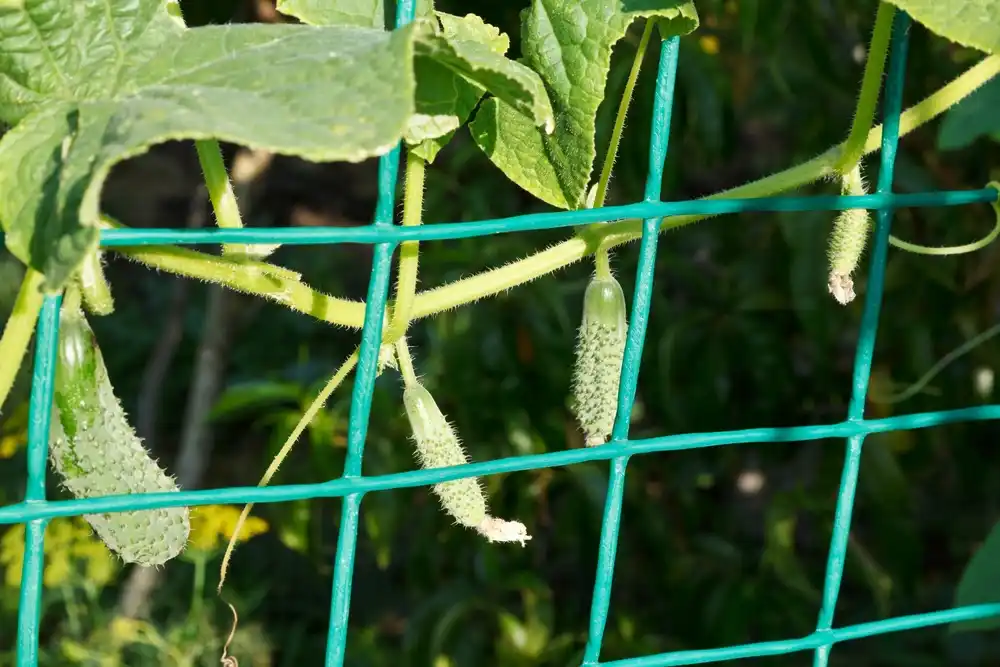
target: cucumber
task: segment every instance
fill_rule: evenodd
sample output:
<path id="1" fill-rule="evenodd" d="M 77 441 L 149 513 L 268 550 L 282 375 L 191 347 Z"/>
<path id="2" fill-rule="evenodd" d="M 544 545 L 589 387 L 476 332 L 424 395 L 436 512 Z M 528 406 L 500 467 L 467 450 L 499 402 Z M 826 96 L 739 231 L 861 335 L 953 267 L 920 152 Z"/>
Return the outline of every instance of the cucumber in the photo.
<path id="1" fill-rule="evenodd" d="M 412 382 L 405 387 L 403 397 L 404 406 L 413 434 L 419 461 L 424 469 L 430 469 L 468 464 L 468 459 L 456 433 L 426 388 L 418 382 Z M 433 485 L 432 489 L 445 511 L 461 525 L 474 530 L 491 542 L 518 542 L 523 546 L 530 538 L 524 525 L 519 522 L 501 519 L 490 515 L 484 489 L 477 478 L 462 478 Z"/>
<path id="2" fill-rule="evenodd" d="M 67 299 L 60 316 L 60 337 L 56 373 L 49 455 L 54 468 L 62 479 L 62 486 L 79 499 L 122 494 L 179 491 L 176 483 L 150 456 L 128 422 L 124 411 L 113 390 L 98 344 L 77 299 Z M 160 565 L 178 555 L 186 545 L 190 530 L 188 507 L 178 507 L 117 513 L 88 514 L 84 517 L 107 547 L 124 561 L 145 566 Z"/>
<path id="3" fill-rule="evenodd" d="M 585 436 L 585 446 L 597 446 L 605 443 L 610 437 L 616 416 L 620 377 L 627 335 L 626 305 L 622 288 L 614 277 L 594 278 L 590 281 L 585 291 L 582 321 L 579 332 L 573 378 L 572 409 Z"/>

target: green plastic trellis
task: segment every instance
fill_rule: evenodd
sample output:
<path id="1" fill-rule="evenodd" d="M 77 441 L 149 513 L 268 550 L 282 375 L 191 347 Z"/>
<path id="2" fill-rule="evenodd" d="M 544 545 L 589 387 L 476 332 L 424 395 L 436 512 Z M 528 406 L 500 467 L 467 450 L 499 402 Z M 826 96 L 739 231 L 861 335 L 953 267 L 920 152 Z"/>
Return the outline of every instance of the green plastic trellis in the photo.
<path id="1" fill-rule="evenodd" d="M 433 224 L 407 229 L 392 224 L 400 152 L 398 146 L 380 160 L 379 196 L 373 224 L 363 229 L 321 229 L 104 230 L 102 246 L 214 243 L 272 243 L 295 244 L 362 243 L 376 245 L 351 408 L 346 463 L 342 478 L 319 484 L 234 488 L 49 502 L 45 496 L 48 439 L 61 298 L 47 297 L 39 319 L 30 410 L 26 497 L 23 502 L 0 508 L 0 524 L 27 523 L 18 619 L 17 667 L 37 666 L 44 530 L 51 517 L 185 505 L 275 502 L 306 498 L 343 497 L 325 665 L 341 667 L 344 658 L 360 504 L 366 492 L 420 486 L 454 479 L 611 459 L 611 477 L 606 500 L 584 666 L 646 667 L 699 664 L 812 650 L 814 667 L 825 667 L 833 643 L 915 628 L 1000 615 L 1000 604 L 977 605 L 838 628 L 832 626 L 842 575 L 864 437 L 871 433 L 928 427 L 957 422 L 1000 418 L 1000 404 L 866 421 L 864 409 L 882 295 L 892 211 L 900 206 L 950 206 L 998 200 L 996 189 L 899 195 L 891 193 L 910 18 L 900 10 L 895 16 L 884 104 L 884 126 L 877 193 L 861 197 L 798 197 L 660 202 L 660 187 L 667 146 L 679 45 L 676 37 L 661 43 L 645 201 L 625 206 L 530 215 L 468 223 Z M 620 388 L 618 415 L 611 442 L 605 446 L 507 458 L 455 467 L 365 477 L 361 467 L 394 250 L 402 240 L 450 239 L 534 229 L 548 229 L 624 218 L 644 218 L 639 265 Z M 628 417 L 631 413 L 650 304 L 659 227 L 663 217 L 685 214 L 718 214 L 749 211 L 834 210 L 862 207 L 877 210 L 878 214 L 847 419 L 836 424 L 677 435 L 639 440 L 628 439 Z M 802 441 L 846 437 L 847 448 L 831 542 L 821 608 L 815 632 L 805 637 L 704 650 L 678 651 L 603 663 L 598 662 L 609 605 L 626 469 L 629 458 L 637 454 L 745 443 Z M 398 0 L 397 27 L 413 20 L 414 0 Z"/>

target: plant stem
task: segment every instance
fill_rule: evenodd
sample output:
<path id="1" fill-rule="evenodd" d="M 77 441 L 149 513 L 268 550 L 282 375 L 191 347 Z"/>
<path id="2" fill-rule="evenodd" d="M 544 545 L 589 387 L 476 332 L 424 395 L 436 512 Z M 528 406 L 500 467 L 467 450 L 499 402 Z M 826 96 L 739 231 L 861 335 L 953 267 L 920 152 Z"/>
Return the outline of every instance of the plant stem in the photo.
<path id="1" fill-rule="evenodd" d="M 864 149 L 865 141 L 872 125 L 882 84 L 884 66 L 888 51 L 895 7 L 884 0 L 879 3 L 875 23 L 867 56 L 860 93 L 851 129 L 835 168 L 840 173 L 847 173 L 860 159 Z"/>
<path id="2" fill-rule="evenodd" d="M 608 148 L 597 185 L 594 203 L 595 208 L 604 206 L 608 187 L 624 127 L 626 117 L 651 35 L 655 25 L 655 21 L 647 19 L 619 105 Z"/>
<path id="3" fill-rule="evenodd" d="M 396 298 L 392 310 L 392 318 L 384 339 L 384 343 L 393 343 L 402 338 L 408 327 L 412 313 L 418 275 L 419 257 L 419 241 L 406 241 L 401 244 L 396 294 Z M 407 151 L 404 202 L 402 226 L 419 226 L 422 221 L 422 211 L 426 161 L 412 151 Z"/>
<path id="4" fill-rule="evenodd" d="M 111 314 L 114 309 L 114 302 L 110 287 L 103 272 L 102 259 L 103 251 L 97 250 L 85 258 L 80 271 L 80 286 L 87 309 L 93 314 L 101 316 Z"/>
<path id="5" fill-rule="evenodd" d="M 566 267 L 592 253 L 595 247 L 582 238 L 574 237 L 523 259 L 511 263 L 416 295 L 413 314 L 414 319 L 419 319 L 500 293 Z"/>
<path id="6" fill-rule="evenodd" d="M 994 54 L 987 57 L 920 102 L 901 113 L 898 133 L 903 136 L 947 111 L 995 76 L 1000 75 L 1000 54 Z M 869 132 L 864 148 L 864 155 L 880 149 L 882 135 L 882 127 L 880 123 Z"/>
<path id="7" fill-rule="evenodd" d="M 13 385 L 27 350 L 44 298 L 41 288 L 44 282 L 44 275 L 28 266 L 10 316 L 0 337 L 0 408 L 2 408 Z"/>
<path id="8" fill-rule="evenodd" d="M 192 590 L 192 597 L 188 616 L 189 622 L 196 623 L 202 612 L 204 601 L 204 592 L 207 555 L 200 551 L 195 554 L 194 563 L 194 574 Z"/>
<path id="9" fill-rule="evenodd" d="M 195 146 L 218 227 L 223 228 L 243 228 L 243 223 L 233 187 L 226 169 L 220 145 L 217 140 L 195 140 Z M 242 246 L 223 245 L 223 255 L 246 253 Z"/>
<path id="10" fill-rule="evenodd" d="M 364 303 L 341 299 L 318 292 L 299 280 L 297 274 L 265 262 L 251 261 L 208 254 L 176 246 L 157 246 L 115 247 L 115 251 L 151 267 L 225 286 L 236 291 L 270 299 L 295 310 L 332 324 L 360 329 L 364 314 Z"/>
<path id="11" fill-rule="evenodd" d="M 400 372 L 403 378 L 405 386 L 409 387 L 417 384 L 417 379 L 412 359 L 405 336 L 395 343 Z"/>
<path id="12" fill-rule="evenodd" d="M 919 245 L 903 241 L 890 235 L 889 240 L 890 244 L 903 250 L 917 254 L 941 256 L 965 254 L 977 251 L 993 242 L 1000 234 L 1000 205 L 996 202 L 990 202 L 996 217 L 994 228 L 984 237 L 976 241 L 963 245 L 944 247 L 932 247 Z M 1000 182 L 994 181 L 987 185 L 1000 191 Z"/>
<path id="13" fill-rule="evenodd" d="M 610 279 L 612 275 L 610 260 L 610 254 L 607 246 L 602 244 L 595 253 L 595 268 L 596 278 L 604 280 Z"/>
<path id="14" fill-rule="evenodd" d="M 357 363 L 359 350 L 355 349 L 334 374 L 306 410 L 265 472 L 257 486 L 262 487 L 268 484 L 298 439 L 314 418 L 332 394 L 347 376 Z M 226 549 L 222 562 L 220 572 L 220 580 L 216 591 L 221 594 L 231 556 L 244 524 L 254 504 L 249 502 L 244 508 L 238 520 Z"/>
<path id="15" fill-rule="evenodd" d="M 81 609 L 74 592 L 72 584 L 64 583 L 60 587 L 64 597 L 70 636 L 76 639 L 83 639 L 83 632 L 81 620 Z"/>
<path id="16" fill-rule="evenodd" d="M 652 19 L 647 19 L 644 28 L 619 105 L 608 147 L 596 189 L 593 207 L 598 208 L 604 206 L 614 164 L 616 159 L 627 114 L 642 65 L 647 47 L 656 23 Z M 596 274 L 598 278 L 609 278 L 611 274 L 609 249 L 602 246 L 595 253 Z"/>

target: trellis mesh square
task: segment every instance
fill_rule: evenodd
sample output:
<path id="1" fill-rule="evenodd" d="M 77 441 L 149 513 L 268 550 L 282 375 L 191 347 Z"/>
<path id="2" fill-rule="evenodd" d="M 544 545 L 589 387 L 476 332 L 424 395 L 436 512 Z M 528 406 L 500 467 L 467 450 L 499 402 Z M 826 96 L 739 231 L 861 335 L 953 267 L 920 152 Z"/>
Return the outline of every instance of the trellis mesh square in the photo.
<path id="1" fill-rule="evenodd" d="M 515 457 L 454 467 L 363 477 L 362 462 L 394 251 L 403 240 L 449 239 L 570 226 L 607 220 L 607 211 L 589 209 L 405 229 L 392 224 L 400 151 L 399 145 L 380 159 L 378 199 L 373 224 L 363 229 L 311 229 L 308 237 L 270 229 L 183 231 L 110 230 L 102 233 L 102 247 L 215 242 L 324 244 L 348 242 L 374 243 L 375 252 L 350 413 L 346 461 L 342 477 L 325 483 L 265 488 L 231 488 L 60 501 L 46 500 L 45 479 L 61 297 L 46 298 L 38 323 L 29 418 L 26 493 L 23 502 L 0 508 L 0 524 L 26 523 L 17 633 L 17 667 L 35 667 L 38 659 L 45 526 L 54 517 L 188 505 L 282 501 L 329 497 L 344 498 L 335 563 L 325 666 L 340 667 L 344 660 L 360 506 L 365 493 L 431 484 L 467 477 L 610 460 L 610 471 L 583 666 L 668 667 L 812 651 L 814 667 L 825 667 L 833 644 L 863 637 L 1000 615 L 1000 604 L 984 604 L 833 628 L 834 614 L 842 577 L 863 445 L 867 434 L 1000 418 L 1000 404 L 866 421 L 864 411 L 883 290 L 890 227 L 895 207 L 956 205 L 997 200 L 996 190 L 893 195 L 892 190 L 910 22 L 908 14 L 898 10 L 894 19 L 883 106 L 880 168 L 876 193 L 862 197 L 778 197 L 660 202 L 680 42 L 676 36 L 661 43 L 644 200 L 618 209 L 645 218 L 618 400 L 618 415 L 610 442 L 604 446 Z M 630 440 L 628 431 L 649 312 L 660 222 L 670 215 L 790 210 L 838 210 L 860 207 L 878 210 L 862 319 L 855 357 L 851 398 L 845 420 L 836 424 L 686 434 Z M 847 444 L 816 631 L 808 636 L 703 650 L 677 651 L 601 663 L 599 659 L 611 595 L 625 479 L 629 457 L 638 454 L 747 443 L 804 441 L 843 437 Z M 414 0 L 398 0 L 396 27 L 413 20 Z"/>

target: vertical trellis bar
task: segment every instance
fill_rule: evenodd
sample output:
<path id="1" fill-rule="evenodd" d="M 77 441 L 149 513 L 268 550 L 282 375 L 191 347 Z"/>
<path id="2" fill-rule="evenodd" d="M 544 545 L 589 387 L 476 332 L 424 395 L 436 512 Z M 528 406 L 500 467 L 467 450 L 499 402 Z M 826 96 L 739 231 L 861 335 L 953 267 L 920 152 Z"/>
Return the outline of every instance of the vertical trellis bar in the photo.
<path id="1" fill-rule="evenodd" d="M 660 218 L 651 218 L 644 221 L 636 283 L 621 376 L 616 419 L 611 439 L 616 442 L 627 440 L 647 325 L 654 278 Z M 628 456 L 615 458 L 611 463 L 610 480 L 603 517 L 597 570 L 592 600 L 588 637 L 583 664 L 590 666 L 598 663 L 609 609 L 615 563 L 623 495 Z M 660 199 L 665 158 L 667 153 L 680 38 L 673 37 L 662 42 L 657 78 L 645 195 L 646 202 Z"/>
<path id="2" fill-rule="evenodd" d="M 392 257 L 397 244 L 393 242 L 376 244 L 367 298 L 367 304 L 350 411 L 344 477 L 356 477 L 361 475 L 364 448 L 381 344 L 385 307 L 388 297 Z M 341 667 L 344 661 L 360 507 L 363 494 L 357 493 L 346 496 L 343 500 L 332 589 L 331 612 L 326 649 L 325 667 Z M 400 156 L 400 143 L 379 160 L 379 194 L 373 222 L 374 226 L 388 226 L 392 224 Z M 395 25 L 398 29 L 414 19 L 416 0 L 398 0 Z"/>
<path id="3" fill-rule="evenodd" d="M 863 420 L 883 292 L 888 243 L 893 213 L 892 207 L 878 209 L 876 227 L 863 314 L 854 363 L 852 394 L 848 411 L 848 421 Z M 848 438 L 846 458 L 841 480 L 825 579 L 821 609 L 817 625 L 817 633 L 831 629 L 844 568 L 864 437 L 860 435 Z M 909 15 L 899 10 L 894 19 L 891 49 L 883 110 L 884 126 L 877 193 L 891 193 L 898 138 L 910 22 Z M 826 667 L 832 646 L 828 644 L 815 649 L 814 667 Z"/>
<path id="4" fill-rule="evenodd" d="M 27 482 L 25 496 L 25 503 L 44 503 L 46 499 L 46 476 L 50 427 L 58 346 L 61 296 L 49 296 L 44 300 L 37 326 L 36 346 L 29 409 L 27 460 Z M 48 520 L 36 519 L 26 525 L 18 614 L 17 667 L 36 667 L 38 663 L 40 615 L 44 565 L 44 534 Z"/>

